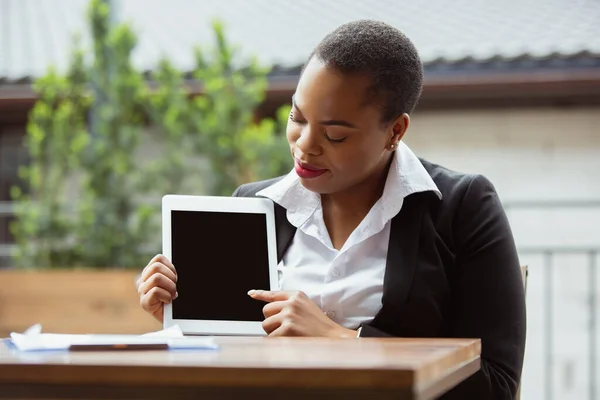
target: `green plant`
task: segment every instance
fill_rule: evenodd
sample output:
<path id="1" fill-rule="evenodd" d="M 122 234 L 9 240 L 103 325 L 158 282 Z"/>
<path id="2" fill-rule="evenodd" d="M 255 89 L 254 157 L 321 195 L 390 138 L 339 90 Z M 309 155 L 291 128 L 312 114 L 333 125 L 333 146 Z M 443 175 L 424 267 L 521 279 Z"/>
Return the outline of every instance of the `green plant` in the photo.
<path id="1" fill-rule="evenodd" d="M 68 72 L 62 76 L 52 69 L 35 83 L 38 100 L 31 113 L 26 140 L 32 163 L 21 171 L 24 189 L 13 187 L 17 221 L 11 226 L 17 242 L 16 265 L 24 267 L 141 267 L 160 247 L 160 198 L 167 193 L 209 194 L 228 195 L 241 183 L 271 177 L 288 171 L 289 157 L 285 138 L 282 134 L 283 109 L 276 120 L 254 121 L 254 110 L 265 97 L 267 69 L 253 61 L 245 65 L 236 56 L 236 49 L 227 42 L 222 25 L 217 22 L 213 26 L 217 44 L 212 50 L 196 49 L 197 66 L 193 74 L 203 87 L 202 95 L 193 96 L 186 90 L 183 75 L 165 58 L 151 75 L 152 86 L 132 67 L 131 56 L 137 38 L 127 24 L 110 26 L 108 5 L 100 0 L 92 0 L 88 14 L 93 44 L 93 63 L 86 63 L 86 55 L 77 45 L 73 51 Z M 149 140 L 154 143 L 155 154 L 150 156 L 146 152 Z"/>
<path id="2" fill-rule="evenodd" d="M 216 47 L 207 55 L 199 49 L 196 50 L 197 67 L 194 75 L 197 80 L 205 83 L 204 88 L 205 95 L 194 99 L 192 123 L 196 130 L 202 133 L 204 140 L 198 144 L 203 147 L 212 168 L 213 178 L 213 193 L 220 195 L 228 195 L 242 183 L 259 179 L 266 176 L 275 176 L 285 172 L 287 164 L 279 155 L 283 155 L 289 160 L 288 144 L 282 138 L 271 133 L 281 128 L 281 118 L 276 121 L 265 119 L 254 123 L 252 112 L 264 99 L 267 82 L 266 76 L 268 69 L 260 66 L 254 59 L 244 68 L 236 68 L 238 50 L 227 42 L 222 25 L 218 22 L 213 25 L 216 38 Z"/>

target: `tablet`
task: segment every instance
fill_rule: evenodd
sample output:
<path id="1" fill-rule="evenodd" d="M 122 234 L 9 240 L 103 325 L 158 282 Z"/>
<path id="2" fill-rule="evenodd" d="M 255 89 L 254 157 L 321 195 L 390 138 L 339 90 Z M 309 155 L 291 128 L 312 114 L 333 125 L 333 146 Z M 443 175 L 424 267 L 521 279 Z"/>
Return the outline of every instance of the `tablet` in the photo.
<path id="1" fill-rule="evenodd" d="M 260 198 L 168 195 L 162 199 L 162 222 L 163 254 L 173 262 L 178 274 L 177 288 L 179 296 L 170 304 L 165 306 L 163 319 L 164 329 L 178 324 L 184 334 L 229 335 L 266 335 L 261 325 L 264 318 L 262 310 L 265 304 L 248 296 L 247 292 L 252 289 L 276 290 L 278 285 L 277 274 L 277 261 L 274 207 L 271 200 Z"/>

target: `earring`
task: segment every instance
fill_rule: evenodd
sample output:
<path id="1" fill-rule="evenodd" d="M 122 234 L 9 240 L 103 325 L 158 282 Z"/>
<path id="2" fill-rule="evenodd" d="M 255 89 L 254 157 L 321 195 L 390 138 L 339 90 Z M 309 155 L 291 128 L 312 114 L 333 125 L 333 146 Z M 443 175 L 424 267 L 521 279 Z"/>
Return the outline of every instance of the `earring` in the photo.
<path id="1" fill-rule="evenodd" d="M 391 144 L 390 146 L 391 150 L 394 150 L 395 149 L 397 145 L 395 144 Z"/>

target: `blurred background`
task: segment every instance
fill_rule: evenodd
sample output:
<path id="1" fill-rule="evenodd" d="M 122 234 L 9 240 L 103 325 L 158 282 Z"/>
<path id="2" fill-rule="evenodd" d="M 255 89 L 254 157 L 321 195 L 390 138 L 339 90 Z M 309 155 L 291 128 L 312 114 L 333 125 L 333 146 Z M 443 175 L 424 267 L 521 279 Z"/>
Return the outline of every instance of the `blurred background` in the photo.
<path id="1" fill-rule="evenodd" d="M 496 186 L 512 225 L 522 264 L 528 266 L 528 341 L 522 385 L 523 399 L 600 399 L 600 2 L 589 0 L 375 1 L 173 0 L 0 0 L 0 337 L 41 321 L 46 332 L 143 332 L 161 327 L 140 311 L 133 285 L 136 274 L 160 248 L 160 199 L 165 193 L 229 195 L 240 183 L 282 175 L 291 169 L 284 133 L 292 95 L 304 61 L 323 36 L 345 22 L 367 18 L 385 21 L 404 31 L 415 42 L 425 66 L 425 89 L 405 140 L 417 155 L 455 170 L 485 174 Z"/>

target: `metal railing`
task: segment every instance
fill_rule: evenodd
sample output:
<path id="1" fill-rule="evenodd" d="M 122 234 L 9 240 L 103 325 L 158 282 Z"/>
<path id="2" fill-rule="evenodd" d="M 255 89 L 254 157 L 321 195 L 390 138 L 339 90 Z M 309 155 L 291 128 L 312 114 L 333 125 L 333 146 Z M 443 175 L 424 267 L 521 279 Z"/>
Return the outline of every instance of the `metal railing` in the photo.
<path id="1" fill-rule="evenodd" d="M 600 245 L 596 246 L 522 246 L 518 248 L 519 256 L 538 256 L 543 260 L 541 267 L 542 275 L 533 279 L 543 279 L 543 317 L 544 321 L 543 338 L 544 343 L 543 354 L 543 370 L 544 382 L 543 395 L 537 398 L 551 400 L 556 399 L 553 385 L 555 369 L 555 306 L 558 299 L 555 292 L 555 283 L 553 277 L 555 270 L 555 261 L 558 256 L 568 256 L 579 257 L 583 256 L 587 259 L 586 264 L 586 274 L 582 279 L 582 283 L 587 284 L 586 288 L 583 284 L 581 289 L 587 291 L 588 297 L 588 322 L 587 329 L 588 345 L 588 378 L 587 399 L 592 400 L 600 399 L 599 385 L 597 381 L 599 350 L 598 344 L 600 335 L 600 329 L 598 319 L 598 268 L 600 253 Z M 571 210 L 579 211 L 583 209 L 594 210 L 600 210 L 600 200 L 588 200 L 584 201 L 519 201 L 503 203 L 508 216 L 513 211 L 539 211 L 560 210 L 567 211 Z"/>
<path id="2" fill-rule="evenodd" d="M 15 250 L 15 246 L 13 244 L 7 243 L 0 241 L 0 268 L 1 268 L 10 264 L 9 262 L 11 257 Z M 3 219 L 12 216 L 14 212 L 14 208 L 11 202 L 0 202 L 0 219 Z"/>
<path id="3" fill-rule="evenodd" d="M 589 376 L 588 399 L 595 400 L 599 399 L 598 385 L 596 381 L 597 371 L 599 329 L 598 318 L 597 277 L 598 261 L 600 254 L 600 247 L 587 247 L 579 248 L 575 247 L 551 248 L 525 247 L 519 249 L 519 255 L 543 256 L 543 276 L 535 279 L 543 279 L 544 319 L 544 361 L 543 365 L 544 385 L 544 394 L 542 398 L 548 400 L 554 400 L 553 379 L 555 370 L 554 353 L 554 320 L 555 304 L 557 299 L 554 288 L 553 274 L 555 266 L 554 261 L 557 255 L 564 255 L 587 256 L 587 273 L 584 282 L 587 281 L 587 291 L 589 296 L 588 305 L 589 303 L 588 314 L 589 321 L 588 328 L 588 372 Z"/>

